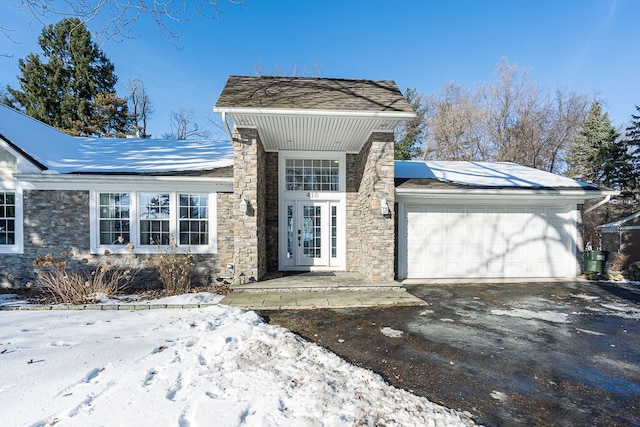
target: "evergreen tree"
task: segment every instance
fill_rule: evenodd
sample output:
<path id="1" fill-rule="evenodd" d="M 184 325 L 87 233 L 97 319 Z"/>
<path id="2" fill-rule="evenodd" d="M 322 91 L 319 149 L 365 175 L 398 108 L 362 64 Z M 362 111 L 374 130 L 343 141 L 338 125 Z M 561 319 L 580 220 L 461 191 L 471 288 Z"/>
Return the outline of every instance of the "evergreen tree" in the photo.
<path id="1" fill-rule="evenodd" d="M 632 115 L 631 125 L 626 128 L 626 132 L 625 134 L 631 157 L 633 177 L 636 177 L 640 175 L 640 107 L 636 106 L 637 115 Z M 639 184 L 638 179 L 634 180 L 632 190 L 635 197 L 638 198 L 639 194 Z"/>
<path id="2" fill-rule="evenodd" d="M 115 97 L 115 85 L 117 81 L 113 65 L 95 42 L 91 41 L 91 34 L 80 19 L 68 18 L 44 28 L 37 41 L 43 52 L 44 60 L 32 52 L 24 59 L 19 60 L 20 74 L 18 78 L 20 89 L 7 87 L 8 95 L 3 101 L 7 104 L 23 110 L 26 114 L 73 135 L 95 135 L 100 136 L 112 133 L 124 133 L 127 129 L 127 121 L 126 101 Z M 105 125 L 103 112 L 110 109 L 118 116 L 108 118 L 112 125 Z M 114 129 L 112 123 L 118 123 Z"/>
<path id="3" fill-rule="evenodd" d="M 603 113 L 601 105 L 597 102 L 593 102 L 590 110 L 584 122 L 577 138 L 569 153 L 567 175 L 584 181 L 622 191 L 623 195 L 628 195 L 628 191 L 632 188 L 634 179 L 628 142 L 624 139 L 620 139 L 618 134 L 611 124 L 607 114 Z"/>
<path id="4" fill-rule="evenodd" d="M 421 95 L 419 95 L 416 89 L 408 88 L 405 92 L 404 97 L 417 115 L 417 117 L 411 120 L 406 122 L 396 130 L 395 155 L 395 160 L 409 160 L 420 155 L 422 151 L 421 145 L 423 145 L 426 122 L 425 118 L 427 111 L 427 107 Z"/>

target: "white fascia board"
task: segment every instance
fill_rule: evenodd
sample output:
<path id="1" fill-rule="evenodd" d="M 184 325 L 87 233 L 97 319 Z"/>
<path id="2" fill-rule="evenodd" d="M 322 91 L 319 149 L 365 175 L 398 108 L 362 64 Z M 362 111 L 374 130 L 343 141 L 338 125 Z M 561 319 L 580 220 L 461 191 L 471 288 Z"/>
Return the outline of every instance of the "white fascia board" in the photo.
<path id="1" fill-rule="evenodd" d="M 340 117 L 372 118 L 395 119 L 412 119 L 418 116 L 412 112 L 390 111 L 345 110 L 298 109 L 272 108 L 262 108 L 214 107 L 213 110 L 216 113 L 224 113 L 228 115 L 269 115 L 292 116 L 298 116 L 302 117 L 311 116 Z"/>
<path id="2" fill-rule="evenodd" d="M 39 173 L 43 171 L 38 165 L 34 164 L 31 160 L 27 158 L 20 152 L 16 150 L 2 138 L 0 138 L 0 148 L 6 151 L 16 158 L 17 164 L 17 170 L 21 172 L 32 173 Z"/>
<path id="3" fill-rule="evenodd" d="M 518 199 L 526 200 L 532 197 L 551 199 L 576 200 L 583 200 L 603 197 L 609 195 L 616 195 L 620 193 L 616 191 L 598 191 L 570 190 L 547 190 L 525 189 L 473 189 L 455 190 L 445 189 L 441 190 L 407 189 L 400 189 L 396 188 L 396 197 L 399 199 L 407 198 L 414 199 L 458 199 L 462 198 L 466 199 L 479 197 L 486 198 L 508 198 L 509 200 Z"/>
<path id="4" fill-rule="evenodd" d="M 233 177 L 195 177 L 187 176 L 111 175 L 87 175 L 79 174 L 75 175 L 59 174 L 16 174 L 16 179 L 23 184 L 23 188 L 34 190 L 103 190 L 120 188 L 131 190 L 150 190 L 161 189 L 177 191 L 193 191 L 194 187 L 207 187 L 207 191 L 216 192 L 233 192 Z"/>

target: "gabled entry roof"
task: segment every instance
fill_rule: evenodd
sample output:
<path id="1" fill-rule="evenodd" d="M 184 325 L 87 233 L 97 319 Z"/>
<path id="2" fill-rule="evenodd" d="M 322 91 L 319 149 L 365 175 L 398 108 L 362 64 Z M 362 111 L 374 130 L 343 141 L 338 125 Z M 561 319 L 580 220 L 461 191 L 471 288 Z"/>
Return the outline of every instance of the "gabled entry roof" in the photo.
<path id="1" fill-rule="evenodd" d="M 390 80 L 383 80 L 377 81 L 357 79 L 319 78 L 295 77 L 276 77 L 268 76 L 254 77 L 231 75 L 228 80 L 216 104 L 216 108 L 284 109 L 327 110 L 350 111 L 392 111 L 414 113 L 394 82 Z"/>
<path id="2" fill-rule="evenodd" d="M 401 121 L 413 118 L 415 114 L 394 82 L 389 80 L 371 80 L 295 77 L 266 77 L 230 76 L 213 110 L 222 114 L 225 121 L 227 114 L 237 127 L 250 127 L 257 128 L 266 151 L 293 150 L 311 150 L 358 152 L 373 131 L 391 131 Z"/>

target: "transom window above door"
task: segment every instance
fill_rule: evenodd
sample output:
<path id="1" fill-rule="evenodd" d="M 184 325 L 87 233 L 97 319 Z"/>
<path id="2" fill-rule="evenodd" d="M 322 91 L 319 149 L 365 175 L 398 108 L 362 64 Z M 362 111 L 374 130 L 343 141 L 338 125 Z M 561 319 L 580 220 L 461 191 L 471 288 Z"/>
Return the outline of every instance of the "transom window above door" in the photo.
<path id="1" fill-rule="evenodd" d="M 293 191 L 339 191 L 340 177 L 340 164 L 339 160 L 311 159 L 286 159 L 285 164 L 285 180 L 286 190 Z"/>

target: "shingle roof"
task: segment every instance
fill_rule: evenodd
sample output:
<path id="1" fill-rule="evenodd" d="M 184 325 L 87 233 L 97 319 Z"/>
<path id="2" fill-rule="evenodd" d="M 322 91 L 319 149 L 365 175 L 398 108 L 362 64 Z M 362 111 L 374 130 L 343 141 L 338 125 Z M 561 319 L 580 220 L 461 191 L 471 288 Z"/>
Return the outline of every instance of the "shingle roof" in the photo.
<path id="1" fill-rule="evenodd" d="M 3 141 L 42 170 L 49 169 L 64 173 L 103 173 L 144 174 L 184 171 L 206 171 L 231 165 L 233 161 L 233 147 L 229 141 L 195 140 L 182 141 L 132 138 L 95 138 L 73 137 L 7 106 L 0 104 L 0 150 Z"/>
<path id="2" fill-rule="evenodd" d="M 503 162 L 449 161 L 417 161 L 395 161 L 395 183 L 397 188 L 443 189 L 448 188 L 505 189 L 567 190 L 593 191 L 598 192 L 611 190 L 598 188 L 594 185 L 582 182 L 563 176 L 513 163 Z"/>
<path id="3" fill-rule="evenodd" d="M 216 108 L 262 108 L 285 109 L 314 109 L 321 110 L 395 112 L 413 112 L 393 80 L 376 80 L 294 77 L 262 77 L 239 76 L 231 75 L 228 80 L 216 104 Z"/>

